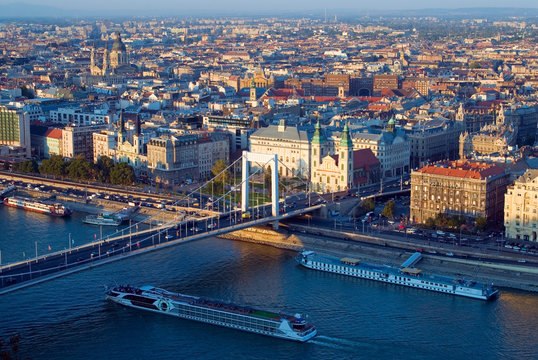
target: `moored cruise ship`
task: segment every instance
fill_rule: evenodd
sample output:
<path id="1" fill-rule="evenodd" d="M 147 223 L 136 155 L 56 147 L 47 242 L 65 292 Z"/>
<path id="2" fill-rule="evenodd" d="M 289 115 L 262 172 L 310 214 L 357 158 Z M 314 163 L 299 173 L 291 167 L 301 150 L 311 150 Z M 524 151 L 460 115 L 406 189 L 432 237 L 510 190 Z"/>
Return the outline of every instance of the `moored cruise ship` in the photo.
<path id="1" fill-rule="evenodd" d="M 17 197 L 8 197 L 3 200 L 3 203 L 8 206 L 13 207 L 19 208 L 27 210 L 55 216 L 63 217 L 71 215 L 71 210 L 67 207 L 60 203 L 56 203 L 45 201 L 39 201 L 21 197 Z"/>
<path id="2" fill-rule="evenodd" d="M 126 306 L 155 312 L 187 319 L 270 336 L 301 342 L 305 342 L 316 336 L 317 330 L 313 325 L 308 323 L 298 314 L 294 316 L 274 313 L 203 298 L 171 292 L 151 286 L 134 287 L 130 286 L 117 286 L 111 290 L 107 292 L 107 299 Z"/>
<path id="3" fill-rule="evenodd" d="M 108 226 L 118 226 L 120 225 L 122 221 L 115 216 L 114 213 L 107 212 L 103 212 L 97 215 L 90 215 L 86 216 L 83 220 L 84 223 L 93 225 Z"/>
<path id="4" fill-rule="evenodd" d="M 334 257 L 319 255 L 312 251 L 304 251 L 296 257 L 297 262 L 303 266 L 311 269 L 351 276 L 422 289 L 484 300 L 488 300 L 494 298 L 498 295 L 498 289 L 483 283 L 479 283 L 471 280 L 457 279 L 433 274 L 426 274 L 412 266 L 422 258 L 419 252 L 415 253 L 398 269 L 384 265 L 382 266 L 363 263 L 358 259 L 348 258 L 339 259 Z"/>

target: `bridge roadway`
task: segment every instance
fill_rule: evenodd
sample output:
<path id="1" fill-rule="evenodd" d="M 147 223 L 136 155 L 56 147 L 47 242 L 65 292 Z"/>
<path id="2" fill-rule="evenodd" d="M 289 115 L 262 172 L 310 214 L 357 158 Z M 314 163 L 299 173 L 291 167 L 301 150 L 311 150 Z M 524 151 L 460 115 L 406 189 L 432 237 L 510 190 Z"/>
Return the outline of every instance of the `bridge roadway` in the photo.
<path id="1" fill-rule="evenodd" d="M 304 200 L 297 203 L 297 208 L 274 217 L 262 215 L 270 212 L 270 205 L 264 205 L 250 209 L 251 218 L 241 218 L 241 212 L 237 211 L 212 217 L 185 220 L 179 223 L 171 223 L 155 228 L 111 238 L 107 238 L 81 246 L 0 267 L 0 295 L 91 268 L 163 248 L 247 228 L 265 224 L 317 210 L 322 206 L 321 204 L 310 206 Z"/>

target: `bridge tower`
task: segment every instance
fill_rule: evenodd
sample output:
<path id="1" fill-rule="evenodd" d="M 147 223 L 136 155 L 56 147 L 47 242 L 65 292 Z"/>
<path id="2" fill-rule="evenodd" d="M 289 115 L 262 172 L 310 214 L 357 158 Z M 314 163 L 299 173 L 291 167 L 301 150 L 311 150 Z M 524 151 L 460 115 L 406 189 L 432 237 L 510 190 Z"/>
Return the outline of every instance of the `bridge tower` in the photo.
<path id="1" fill-rule="evenodd" d="M 241 208 L 242 212 L 246 212 L 249 206 L 249 186 L 248 181 L 250 166 L 250 162 L 254 161 L 263 164 L 271 162 L 271 188 L 272 210 L 272 216 L 279 216 L 278 171 L 278 159 L 277 154 L 265 154 L 243 151 L 242 160 L 242 186 Z M 274 230 L 278 229 L 278 220 L 273 223 Z"/>

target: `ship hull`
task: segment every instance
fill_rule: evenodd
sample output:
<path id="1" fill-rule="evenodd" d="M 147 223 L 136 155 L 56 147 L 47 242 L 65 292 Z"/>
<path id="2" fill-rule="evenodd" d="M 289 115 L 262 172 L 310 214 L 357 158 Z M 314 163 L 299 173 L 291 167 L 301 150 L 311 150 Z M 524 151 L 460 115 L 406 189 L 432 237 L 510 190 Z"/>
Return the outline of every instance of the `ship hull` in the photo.
<path id="1" fill-rule="evenodd" d="M 496 289 L 486 293 L 482 292 L 468 290 L 457 285 L 444 283 L 439 281 L 428 281 L 418 277 L 414 277 L 404 274 L 399 274 L 395 273 L 396 269 L 387 266 L 385 272 L 382 267 L 374 268 L 366 268 L 326 262 L 312 259 L 306 260 L 301 255 L 296 259 L 300 265 L 310 269 L 365 279 L 426 290 L 448 294 L 456 295 L 481 300 L 490 300 L 495 299 L 498 295 L 498 290 Z"/>
<path id="2" fill-rule="evenodd" d="M 9 201 L 9 198 L 5 198 L 3 202 L 6 206 L 25 210 L 53 216 L 58 217 L 66 217 L 70 215 L 70 211 L 67 211 L 63 213 L 57 213 L 50 209 L 50 206 L 49 208 L 45 208 L 37 207 L 30 205 L 26 205 Z"/>
<path id="3" fill-rule="evenodd" d="M 248 316 L 231 313 L 220 310 L 207 308 L 196 305 L 191 305 L 179 302 L 175 302 L 169 299 L 150 299 L 156 301 L 147 301 L 142 298 L 138 301 L 124 297 L 123 294 L 116 295 L 112 292 L 108 292 L 107 299 L 126 307 L 177 317 L 182 319 L 195 321 L 242 331 L 288 340 L 299 342 L 305 342 L 311 339 L 317 335 L 317 331 L 314 327 L 303 336 L 300 336 L 294 333 L 287 333 L 281 332 L 279 327 L 275 327 L 276 324 L 272 324 L 266 319 L 266 327 L 259 324 L 265 320 L 249 318 Z M 259 326 L 255 327 L 248 326 L 247 323 L 257 321 Z"/>

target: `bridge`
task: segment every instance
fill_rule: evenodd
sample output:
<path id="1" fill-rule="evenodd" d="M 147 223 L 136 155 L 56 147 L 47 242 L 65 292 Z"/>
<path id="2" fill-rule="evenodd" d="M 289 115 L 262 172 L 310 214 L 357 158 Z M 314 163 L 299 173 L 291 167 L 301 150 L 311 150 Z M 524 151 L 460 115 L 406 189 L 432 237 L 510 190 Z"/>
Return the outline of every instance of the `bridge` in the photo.
<path id="1" fill-rule="evenodd" d="M 97 239 L 91 243 L 1 266 L 0 271 L 0 295 L 4 294 L 67 275 L 153 251 L 235 231 L 254 226 L 264 225 L 270 223 L 277 229 L 280 220 L 318 210 L 325 201 L 320 195 L 309 191 L 309 184 L 303 182 L 306 191 L 292 194 L 278 179 L 278 165 L 287 166 L 279 161 L 276 155 L 257 154 L 244 151 L 242 156 L 210 180 L 175 202 L 174 205 L 180 204 L 194 194 L 199 194 L 202 201 L 202 190 L 212 189 L 211 196 L 204 193 L 209 201 L 194 212 L 187 213 L 180 219 L 173 220 L 149 229 L 139 230 L 143 222 L 136 223 L 123 230 L 121 235 L 111 235 Z M 255 189 L 253 178 L 261 176 L 265 180 L 264 169 L 271 167 L 271 202 L 264 201 L 260 204 L 261 195 L 265 196 L 265 181 L 258 192 L 249 193 L 251 188 Z M 233 176 L 240 160 L 242 161 L 241 182 L 237 185 L 234 179 L 229 179 L 231 168 Z M 242 189 L 240 207 L 235 203 L 236 190 Z M 219 180 L 223 191 L 214 195 L 214 185 Z M 148 219 L 157 219 L 162 210 Z M 284 196 L 279 197 L 279 190 L 283 186 Z M 256 166 L 251 168 L 253 162 Z"/>

